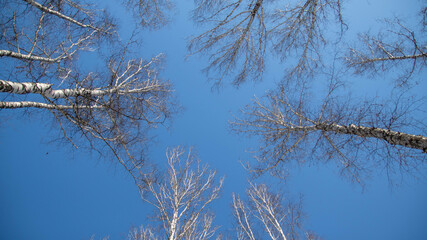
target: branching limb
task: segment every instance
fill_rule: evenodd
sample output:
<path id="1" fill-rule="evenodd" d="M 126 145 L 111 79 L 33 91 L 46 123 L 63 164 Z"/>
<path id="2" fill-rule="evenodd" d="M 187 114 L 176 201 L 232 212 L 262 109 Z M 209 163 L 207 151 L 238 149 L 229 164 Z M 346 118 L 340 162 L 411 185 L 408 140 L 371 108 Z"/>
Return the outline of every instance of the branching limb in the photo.
<path id="1" fill-rule="evenodd" d="M 398 79 L 398 86 L 406 85 L 414 72 L 421 69 L 426 66 L 427 54 L 427 49 L 425 45 L 425 40 L 422 33 L 416 33 L 405 26 L 397 19 L 394 21 L 385 21 L 390 30 L 384 32 L 380 32 L 376 37 L 366 33 L 359 36 L 361 47 L 350 47 L 345 58 L 345 62 L 348 68 L 353 69 L 356 74 L 361 74 L 365 73 L 376 74 L 387 71 L 391 69 L 404 69 Z"/>
<path id="2" fill-rule="evenodd" d="M 264 62 L 267 39 L 267 32 L 263 4 L 264 0 L 250 1 L 250 8 L 246 10 L 246 7 L 242 0 L 230 2 L 216 1 L 211 2 L 207 1 L 198 1 L 195 18 L 199 23 L 212 25 L 212 28 L 206 32 L 192 39 L 188 47 L 191 54 L 204 53 L 209 53 L 210 57 L 210 65 L 204 70 L 208 73 L 214 70 L 219 77 L 215 77 L 216 85 L 220 85 L 225 77 L 235 75 L 233 82 L 237 87 L 251 76 L 255 81 L 260 79 L 264 70 Z M 235 67 L 241 65 L 236 72 Z M 215 7 L 208 10 L 208 6 Z"/>
<path id="3" fill-rule="evenodd" d="M 324 37 L 324 28 L 323 23 L 331 20 L 329 16 L 335 16 L 342 30 L 345 25 L 341 16 L 341 2 L 333 0 L 307 0 L 294 6 L 288 5 L 282 9 L 278 9 L 273 15 L 273 26 L 269 32 L 274 43 L 273 47 L 276 53 L 280 56 L 282 60 L 288 60 L 289 56 L 295 52 L 298 59 L 296 65 L 291 68 L 290 75 L 296 74 L 298 76 L 305 73 L 311 74 L 317 66 L 321 65 L 321 49 L 326 45 L 326 41 Z"/>
<path id="4" fill-rule="evenodd" d="M 96 31 L 107 33 L 109 33 L 110 29 L 102 29 L 95 26 L 91 24 L 85 24 L 69 16 L 67 16 L 58 11 L 54 10 L 51 8 L 46 7 L 39 3 L 33 0 L 24 0 L 24 1 L 42 11 L 46 13 L 54 15 L 60 18 L 77 25 L 84 28 L 90 28 Z M 72 6 L 77 8 L 77 5 L 74 5 Z"/>
<path id="5" fill-rule="evenodd" d="M 169 18 L 167 14 L 171 9 L 173 4 L 168 0 L 123 0 L 124 4 L 134 13 L 134 16 L 142 27 L 146 27 L 150 29 L 157 29 L 164 26 L 169 22 Z"/>

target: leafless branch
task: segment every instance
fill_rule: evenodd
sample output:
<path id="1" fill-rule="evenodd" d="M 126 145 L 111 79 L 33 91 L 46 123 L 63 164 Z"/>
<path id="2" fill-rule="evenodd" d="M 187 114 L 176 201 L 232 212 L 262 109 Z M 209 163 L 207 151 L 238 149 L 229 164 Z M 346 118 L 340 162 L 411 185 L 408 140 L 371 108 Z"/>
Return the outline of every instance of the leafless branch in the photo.
<path id="1" fill-rule="evenodd" d="M 215 77 L 216 85 L 220 85 L 226 76 L 234 75 L 236 66 L 238 68 L 237 75 L 233 81 L 233 85 L 237 86 L 244 82 L 248 77 L 252 77 L 255 81 L 260 79 L 264 70 L 264 62 L 266 46 L 267 31 L 264 19 L 264 9 L 263 5 L 265 1 L 261 0 L 256 0 L 249 1 L 237 0 L 235 1 L 196 1 L 197 8 L 195 12 L 195 18 L 199 23 L 213 25 L 211 29 L 193 38 L 188 47 L 191 54 L 204 53 L 209 53 L 210 57 L 210 64 L 205 70 L 208 74 L 212 71 L 217 71 L 218 77 Z"/>
<path id="2" fill-rule="evenodd" d="M 107 29 L 102 29 L 106 26 L 103 26 L 100 28 L 94 25 L 91 18 L 91 16 L 93 12 L 83 8 L 82 6 L 74 2 L 68 2 L 68 5 L 73 8 L 85 14 L 85 15 L 89 17 L 82 20 L 78 20 L 72 17 L 68 16 L 64 14 L 59 11 L 53 9 L 54 6 L 51 6 L 47 7 L 33 0 L 24 0 L 24 1 L 33 6 L 46 13 L 54 15 L 60 18 L 77 25 L 84 28 L 90 28 L 98 32 L 102 32 L 106 33 L 111 34 L 109 27 L 105 28 Z M 92 23 L 86 24 L 82 22 L 86 20 L 92 21 L 91 22 Z M 63 2 L 67 3 L 67 0 Z"/>
<path id="3" fill-rule="evenodd" d="M 2 11 L 2 18 L 0 19 L 2 28 L 2 40 L 0 44 L 0 59 L 13 63 L 14 70 L 10 71 L 13 78 L 31 78 L 35 81 L 45 81 L 41 78 L 48 78 L 59 72 L 68 72 L 75 71 L 72 66 L 73 62 L 78 56 L 80 52 L 94 50 L 98 44 L 106 39 L 114 39 L 115 27 L 113 20 L 101 11 L 95 9 L 91 6 L 84 7 L 84 3 L 78 4 L 72 1 L 61 1 L 56 4 L 52 2 L 46 2 L 46 6 L 34 1 L 12 1 L 8 2 Z"/>
<path id="4" fill-rule="evenodd" d="M 324 23 L 331 20 L 331 16 L 335 16 L 341 28 L 341 34 L 345 26 L 341 14 L 341 1 L 329 0 L 307 0 L 294 5 L 288 4 L 285 8 L 276 10 L 272 17 L 273 21 L 273 26 L 269 31 L 274 42 L 273 47 L 276 53 L 278 53 L 283 60 L 287 60 L 292 53 L 296 53 L 298 60 L 296 65 L 291 68 L 290 75 L 294 74 L 299 75 L 306 73 L 312 73 L 314 69 L 321 65 L 322 57 L 322 49 L 327 43 L 324 36 L 325 28 Z"/>
<path id="5" fill-rule="evenodd" d="M 341 2 L 329 0 L 309 0 L 279 9 L 272 13 L 271 9 L 276 6 L 273 0 L 263 0 L 207 1 L 197 0 L 194 12 L 194 18 L 197 23 L 209 26 L 209 30 L 193 38 L 189 45 L 190 54 L 206 53 L 209 57 L 209 66 L 204 70 L 209 74 L 215 75 L 216 85 L 221 84 L 226 77 L 234 77 L 233 84 L 237 86 L 249 79 L 256 81 L 261 80 L 264 70 L 265 54 L 269 41 L 273 41 L 273 48 L 283 60 L 288 60 L 292 52 L 297 52 L 299 60 L 296 66 L 291 67 L 291 74 L 296 73 L 300 74 L 310 72 L 320 63 L 320 48 L 326 44 L 323 34 L 324 30 L 323 23 L 330 19 L 330 15 L 335 16 L 343 32 L 344 25 L 341 15 Z"/>
<path id="6" fill-rule="evenodd" d="M 167 15 L 171 9 L 173 5 L 169 0 L 122 0 L 127 7 L 127 8 L 133 11 L 135 17 L 139 23 L 141 27 L 146 27 L 150 29 L 157 29 L 165 25 L 169 22 L 169 18 Z"/>
<path id="7" fill-rule="evenodd" d="M 150 228 L 145 228 L 141 226 L 142 227 L 137 228 L 133 228 L 128 235 L 128 240 L 155 240 L 160 239 L 156 236 L 155 231 L 154 231 Z"/>

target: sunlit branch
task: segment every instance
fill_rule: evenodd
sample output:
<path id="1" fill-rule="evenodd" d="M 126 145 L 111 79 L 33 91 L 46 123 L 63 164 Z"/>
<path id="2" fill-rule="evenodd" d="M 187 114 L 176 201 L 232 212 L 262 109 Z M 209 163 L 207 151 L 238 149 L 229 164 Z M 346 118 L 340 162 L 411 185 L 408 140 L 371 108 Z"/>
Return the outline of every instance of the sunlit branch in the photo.
<path id="1" fill-rule="evenodd" d="M 24 1 L 33 6 L 44 12 L 54 15 L 60 18 L 70 22 L 84 28 L 90 28 L 94 30 L 99 31 L 106 32 L 106 30 L 104 29 L 100 29 L 90 24 L 83 24 L 83 23 L 78 21 L 71 17 L 65 15 L 60 12 L 44 6 L 37 2 L 32 0 L 24 0 Z"/>
<path id="2" fill-rule="evenodd" d="M 240 197 L 233 194 L 233 204 L 232 202 L 233 213 L 237 223 L 237 229 L 239 239 L 248 239 L 252 240 L 259 239 L 270 239 L 275 240 L 279 239 L 284 240 L 295 240 L 300 239 L 298 235 L 307 235 L 305 231 L 301 229 L 301 204 L 296 204 L 289 202 L 286 206 L 283 200 L 283 196 L 279 193 L 273 193 L 266 185 L 262 184 L 258 185 L 250 182 L 250 186 L 246 192 L 248 199 L 245 203 Z"/>

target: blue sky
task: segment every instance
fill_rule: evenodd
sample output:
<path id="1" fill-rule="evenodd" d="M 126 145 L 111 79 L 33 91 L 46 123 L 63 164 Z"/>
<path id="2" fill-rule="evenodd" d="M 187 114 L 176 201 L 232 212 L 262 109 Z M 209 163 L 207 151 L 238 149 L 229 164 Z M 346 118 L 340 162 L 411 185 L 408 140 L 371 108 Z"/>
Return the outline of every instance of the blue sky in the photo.
<path id="1" fill-rule="evenodd" d="M 0 115 L 0 150 L 2 154 L 0 165 L 0 239 L 89 239 L 94 233 L 98 239 L 109 234 L 110 239 L 124 239 L 130 227 L 149 224 L 147 217 L 154 210 L 140 199 L 136 186 L 120 167 L 85 151 L 74 151 L 71 146 L 54 141 L 57 133 L 47 124 L 48 114 L 38 110 L 28 116 L 22 111 L 1 110 Z M 184 107 L 184 111 L 176 117 L 170 130 L 156 129 L 157 138 L 149 150 L 150 159 L 161 166 L 166 162 L 165 151 L 167 147 L 179 145 L 194 146 L 202 160 L 218 171 L 219 176 L 226 176 L 222 197 L 214 203 L 212 210 L 217 214 L 216 223 L 225 231 L 231 229 L 232 223 L 230 203 L 232 191 L 243 195 L 248 177 L 239 161 L 250 160 L 251 155 L 245 150 L 256 147 L 256 141 L 230 134 L 227 123 L 254 95 L 261 96 L 283 77 L 283 66 L 271 59 L 268 63 L 264 82 L 258 84 L 248 83 L 237 90 L 228 85 L 218 92 L 211 92 L 211 84 L 201 70 L 207 65 L 207 59 L 197 56 L 184 60 L 186 53 L 186 42 L 193 33 L 201 32 L 188 20 L 192 1 L 180 1 L 175 4 L 177 9 L 172 23 L 159 31 L 143 33 L 143 43 L 138 51 L 144 58 L 151 57 L 163 51 L 167 56 L 162 77 L 173 83 L 179 103 Z M 292 169 L 292 177 L 283 188 L 293 197 L 302 194 L 306 218 L 305 227 L 316 232 L 325 239 L 384 239 L 393 240 L 404 239 L 423 240 L 427 234 L 427 178 L 416 180 L 404 175 L 404 181 L 396 187 L 390 186 L 384 173 L 374 175 L 364 190 L 339 176 L 334 164 Z M 412 18 L 424 1 L 362 1 L 344 1 L 344 15 L 352 32 L 375 30 L 377 18 L 398 16 Z M 110 11 L 124 19 L 122 10 L 113 7 L 114 2 L 107 2 Z M 124 27 L 121 34 L 125 39 L 130 30 Z M 369 83 L 360 78 L 361 85 Z M 125 19 L 120 24 L 127 25 Z"/>

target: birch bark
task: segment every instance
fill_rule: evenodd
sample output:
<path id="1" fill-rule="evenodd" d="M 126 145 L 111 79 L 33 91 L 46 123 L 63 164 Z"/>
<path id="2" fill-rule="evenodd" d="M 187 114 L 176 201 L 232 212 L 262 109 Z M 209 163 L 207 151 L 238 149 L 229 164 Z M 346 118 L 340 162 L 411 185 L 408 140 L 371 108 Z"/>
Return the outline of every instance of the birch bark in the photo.
<path id="1" fill-rule="evenodd" d="M 347 126 L 343 125 L 333 124 L 327 124 L 323 123 L 316 126 L 317 129 L 324 131 L 330 131 L 343 134 L 355 135 L 361 137 L 371 137 L 379 139 L 384 140 L 393 145 L 398 145 L 411 148 L 418 149 L 422 150 L 423 152 L 427 153 L 427 137 L 419 135 L 415 135 L 393 131 L 385 129 L 360 126 L 358 126 L 351 124 Z"/>
<path id="2" fill-rule="evenodd" d="M 0 102 L 0 109 L 6 109 L 27 108 L 31 107 L 35 108 L 52 109 L 61 110 L 72 109 L 76 108 L 81 109 L 87 108 L 88 109 L 94 109 L 103 108 L 103 106 L 91 106 L 81 105 L 77 106 L 71 105 L 59 105 L 42 103 L 38 102 L 28 101 L 22 101 L 20 102 Z"/>
<path id="3" fill-rule="evenodd" d="M 84 96 L 103 96 L 109 94 L 116 93 L 120 94 L 141 93 L 146 92 L 154 88 L 156 86 L 150 86 L 127 90 L 122 89 L 122 87 L 118 86 L 103 90 L 101 89 L 90 89 L 84 88 L 68 89 L 52 90 L 52 84 L 42 83 L 34 83 L 28 82 L 20 83 L 2 80 L 0 80 L 0 92 L 5 92 L 17 94 L 40 94 L 44 96 L 44 97 L 56 99 L 62 98 Z"/>
<path id="4" fill-rule="evenodd" d="M 0 50 L 0 57 L 6 56 L 15 58 L 20 59 L 30 60 L 46 62 L 52 63 L 59 62 L 62 60 L 68 58 L 66 57 L 60 57 L 54 58 L 42 57 L 30 54 L 23 54 L 15 52 L 8 50 Z"/>

